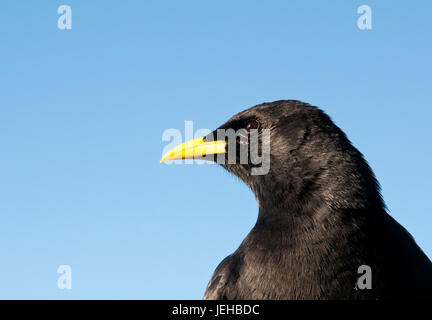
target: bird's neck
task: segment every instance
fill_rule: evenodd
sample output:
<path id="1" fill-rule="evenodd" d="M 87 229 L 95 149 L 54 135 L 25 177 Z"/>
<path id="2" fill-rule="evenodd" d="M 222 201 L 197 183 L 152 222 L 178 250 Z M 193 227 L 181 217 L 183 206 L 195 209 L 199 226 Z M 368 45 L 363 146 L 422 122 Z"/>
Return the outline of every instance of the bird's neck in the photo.
<path id="1" fill-rule="evenodd" d="M 264 183 L 258 183 L 252 187 L 259 205 L 259 215 L 253 232 L 268 233 L 268 238 L 276 242 L 285 241 L 292 243 L 296 241 L 320 241 L 325 238 L 330 239 L 332 233 L 337 234 L 342 232 L 353 233 L 358 233 L 360 225 L 371 225 L 373 217 L 384 212 L 384 207 L 375 178 L 366 162 L 361 161 L 355 165 L 357 171 L 349 172 L 348 167 L 328 167 L 324 170 L 317 170 L 296 180 L 293 176 L 284 177 L 280 175 L 274 177 L 269 176 Z M 367 233 L 370 227 L 360 229 Z M 367 237 L 366 233 L 360 237 Z M 342 225 L 345 229 L 341 230 Z"/>

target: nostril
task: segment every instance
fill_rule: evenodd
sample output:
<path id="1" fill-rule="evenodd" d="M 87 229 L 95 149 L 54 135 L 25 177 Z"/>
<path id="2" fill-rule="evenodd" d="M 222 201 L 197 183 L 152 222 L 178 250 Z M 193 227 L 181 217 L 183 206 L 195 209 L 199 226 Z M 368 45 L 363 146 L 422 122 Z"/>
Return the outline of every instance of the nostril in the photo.
<path id="1" fill-rule="evenodd" d="M 214 131 L 210 133 L 203 137 L 203 142 L 211 142 L 216 140 L 218 139 L 215 139 L 216 134 L 215 133 Z"/>

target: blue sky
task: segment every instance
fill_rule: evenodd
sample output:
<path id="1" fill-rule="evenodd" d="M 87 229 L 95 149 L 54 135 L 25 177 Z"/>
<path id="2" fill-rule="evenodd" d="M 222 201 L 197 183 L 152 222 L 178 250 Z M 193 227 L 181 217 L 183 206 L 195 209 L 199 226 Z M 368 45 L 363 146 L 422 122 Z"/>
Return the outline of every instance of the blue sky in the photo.
<path id="1" fill-rule="evenodd" d="M 237 247 L 255 222 L 258 210 L 254 197 L 245 185 L 216 165 L 172 165 L 158 164 L 163 148 L 162 133 L 169 128 L 183 130 L 186 119 L 194 121 L 195 128 L 215 128 L 237 112 L 261 102 L 283 99 L 297 99 L 319 106 L 326 111 L 363 153 L 376 174 L 391 215 L 409 230 L 428 256 L 432 258 L 431 162 L 431 90 L 432 58 L 430 1 L 234 1 L 8 1 L 0 3 L 0 59 L 0 298 L 81 299 L 93 298 L 166 299 L 200 299 L 217 264 Z M 373 30 L 360 30 L 357 26 L 357 8 L 364 3 L 372 8 Z M 72 271 L 72 291 L 57 288 L 57 267 L 70 264 Z M 72 30 L 59 30 L 57 8 L 64 3 L 72 7 Z"/>

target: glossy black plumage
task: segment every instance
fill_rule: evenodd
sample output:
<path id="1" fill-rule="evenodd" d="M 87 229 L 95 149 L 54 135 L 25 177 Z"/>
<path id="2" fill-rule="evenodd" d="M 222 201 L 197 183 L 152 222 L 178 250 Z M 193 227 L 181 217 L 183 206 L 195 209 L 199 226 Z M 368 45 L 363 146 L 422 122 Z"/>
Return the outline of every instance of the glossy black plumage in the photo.
<path id="1" fill-rule="evenodd" d="M 267 175 L 250 175 L 251 165 L 227 164 L 223 166 L 244 181 L 254 191 L 259 207 L 257 223 L 235 252 L 223 260 L 215 271 L 204 295 L 204 299 L 365 299 L 432 298 L 432 264 L 407 231 L 386 213 L 377 182 L 370 168 L 360 152 L 353 146 L 342 131 L 320 109 L 298 101 L 289 100 L 262 104 L 239 113 L 220 128 L 240 129 L 249 118 L 257 119 L 263 127 L 271 129 L 270 170 Z M 359 265 L 370 265 L 372 272 L 372 289 L 359 290 L 356 285 L 359 276 L 357 272 Z"/>

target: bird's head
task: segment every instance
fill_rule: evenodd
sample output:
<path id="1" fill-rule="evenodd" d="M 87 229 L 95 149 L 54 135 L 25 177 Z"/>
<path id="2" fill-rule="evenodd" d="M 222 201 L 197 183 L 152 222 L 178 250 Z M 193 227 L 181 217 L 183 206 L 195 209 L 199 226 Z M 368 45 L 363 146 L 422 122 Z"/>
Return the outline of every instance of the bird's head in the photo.
<path id="1" fill-rule="evenodd" d="M 161 161 L 181 159 L 202 159 L 216 162 L 238 177 L 251 187 L 260 205 L 264 202 L 284 203 L 291 202 L 295 206 L 302 206 L 310 200 L 332 201 L 335 193 L 339 193 L 337 199 L 352 199 L 352 195 L 343 196 L 349 189 L 359 200 L 370 196 L 369 191 L 376 194 L 376 181 L 369 167 L 358 150 L 353 147 L 345 135 L 322 110 L 299 101 L 291 100 L 285 100 L 269 103 L 264 103 L 240 112 L 207 136 L 187 142 L 172 149 L 163 156 Z"/>

